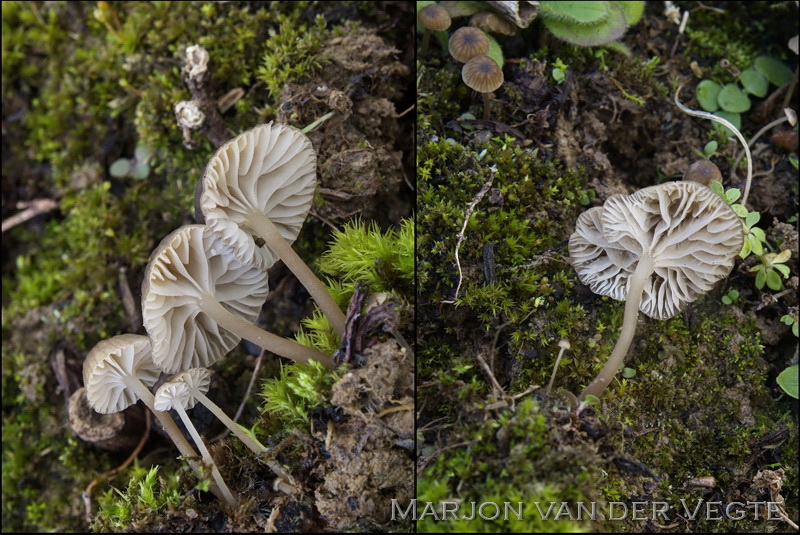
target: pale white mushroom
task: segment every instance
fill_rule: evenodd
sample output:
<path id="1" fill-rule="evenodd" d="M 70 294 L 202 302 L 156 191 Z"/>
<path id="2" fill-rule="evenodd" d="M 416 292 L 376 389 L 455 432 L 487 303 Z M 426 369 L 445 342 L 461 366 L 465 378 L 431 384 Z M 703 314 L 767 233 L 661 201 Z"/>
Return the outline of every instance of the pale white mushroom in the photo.
<path id="1" fill-rule="evenodd" d="M 155 406 L 153 394 L 149 390 L 159 377 L 161 370 L 153 363 L 150 342 L 146 336 L 123 334 L 99 342 L 88 354 L 82 367 L 87 399 L 96 412 L 106 414 L 121 411 L 141 399 L 157 418 L 180 452 L 188 461 L 197 474 L 201 476 L 198 464 L 192 459 L 199 456 L 186 439 L 168 413 L 158 410 Z M 210 488 L 219 498 L 227 501 L 227 497 L 215 484 Z"/>
<path id="2" fill-rule="evenodd" d="M 237 424 L 217 405 L 205 395 L 210 387 L 211 372 L 205 368 L 192 368 L 177 374 L 171 378 L 171 383 L 185 383 L 191 397 L 189 401 L 192 407 L 198 401 L 209 410 L 252 451 L 258 456 L 270 450 L 245 431 Z M 291 484 L 291 476 L 275 461 L 269 460 L 265 462 L 280 479 L 277 486 L 286 493 L 296 492 L 296 488 Z"/>
<path id="3" fill-rule="evenodd" d="M 205 225 L 188 225 L 179 228 L 164 239 L 154 252 L 146 269 L 142 292 L 143 321 L 152 343 L 153 359 L 157 366 L 170 373 L 196 367 L 206 367 L 221 359 L 243 338 L 275 354 L 301 362 L 314 359 L 333 369 L 332 359 L 321 352 L 265 331 L 254 325 L 268 292 L 267 274 L 257 258 L 248 257 L 246 250 L 235 251 Z"/>
<path id="4" fill-rule="evenodd" d="M 204 463 L 211 468 L 212 476 L 229 504 L 236 505 L 238 501 L 233 495 L 221 475 L 205 444 L 188 416 L 185 410 L 193 408 L 197 401 L 195 397 L 190 393 L 188 385 L 184 382 L 169 381 L 163 384 L 158 388 L 155 394 L 155 408 L 161 411 L 176 410 L 201 453 Z"/>
<path id="5" fill-rule="evenodd" d="M 301 131 L 288 126 L 268 123 L 249 130 L 221 146 L 209 162 L 198 187 L 197 205 L 208 225 L 215 229 L 219 220 L 229 220 L 261 237 L 302 283 L 341 337 L 344 330 L 344 315 L 325 287 L 291 247 L 299 232 L 311 206 L 316 186 L 316 156 L 310 141 Z"/>
<path id="6" fill-rule="evenodd" d="M 570 260 L 582 282 L 599 294 L 626 301 L 622 330 L 612 353 L 601 372 L 579 397 L 582 401 L 588 394 L 599 395 L 614 377 L 623 361 L 634 335 L 639 310 L 653 318 L 663 320 L 673 317 L 687 305 L 709 291 L 716 282 L 729 274 L 743 243 L 742 225 L 739 218 L 728 204 L 708 187 L 696 182 L 672 182 L 642 189 L 630 195 L 612 195 L 602 207 L 593 208 L 581 214 L 569 242 Z"/>

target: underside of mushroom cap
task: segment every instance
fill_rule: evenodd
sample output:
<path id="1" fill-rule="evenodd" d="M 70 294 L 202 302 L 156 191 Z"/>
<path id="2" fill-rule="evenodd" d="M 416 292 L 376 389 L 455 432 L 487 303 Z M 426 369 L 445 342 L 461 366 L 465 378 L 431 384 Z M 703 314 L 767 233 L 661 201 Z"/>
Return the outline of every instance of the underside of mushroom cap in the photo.
<path id="1" fill-rule="evenodd" d="M 192 408 L 196 404 L 198 400 L 193 393 L 195 391 L 201 392 L 202 394 L 206 394 L 210 387 L 211 372 L 205 368 L 191 368 L 175 375 L 170 379 L 170 383 L 174 382 L 186 384 L 190 390 L 191 398 L 189 402 Z"/>
<path id="2" fill-rule="evenodd" d="M 147 387 L 151 387 L 159 378 L 161 371 L 152 360 L 149 337 L 125 333 L 100 342 L 88 353 L 83 366 L 83 375 L 87 398 L 96 412 L 106 414 L 121 411 L 136 402 L 138 398 L 132 390 L 126 386 L 125 378 L 134 378 L 140 381 Z"/>
<path id="3" fill-rule="evenodd" d="M 254 237 L 249 233 L 244 231 L 235 222 L 225 219 L 213 219 L 208 221 L 207 228 L 222 242 L 229 247 L 239 261 L 245 264 L 253 264 L 265 271 L 274 265 L 278 259 L 277 255 L 270 249 L 264 246 L 260 247 L 256 245 Z"/>
<path id="4" fill-rule="evenodd" d="M 581 280 L 596 293 L 621 300 L 626 300 L 628 281 L 642 255 L 649 254 L 653 260 L 654 270 L 644 288 L 640 309 L 644 314 L 657 319 L 668 319 L 711 289 L 716 282 L 729 274 L 743 243 L 742 225 L 739 218 L 723 199 L 706 186 L 693 182 L 673 182 L 642 189 L 630 195 L 612 195 L 602 207 L 593 208 L 580 216 L 569 244 L 570 258 Z"/>
<path id="5" fill-rule="evenodd" d="M 155 409 L 161 411 L 168 411 L 173 409 L 179 404 L 186 410 L 193 408 L 197 402 L 196 398 L 190 394 L 189 388 L 186 383 L 170 381 L 161 385 L 155 393 L 154 404 Z"/>
<path id="6" fill-rule="evenodd" d="M 316 155 L 309 139 L 297 129 L 284 125 L 268 123 L 247 131 L 220 147 L 208 164 L 201 180 L 202 188 L 198 204 L 207 222 L 219 218 L 229 219 L 246 229 L 248 211 L 257 210 L 266 215 L 278 228 L 289 244 L 294 242 L 310 209 L 316 185 Z"/>
<path id="7" fill-rule="evenodd" d="M 240 341 L 239 337 L 221 327 L 201 310 L 202 300 L 215 300 L 232 313 L 250 323 L 255 322 L 268 294 L 267 272 L 253 264 L 244 263 L 205 225 L 187 225 L 168 235 L 154 252 L 146 271 L 142 292 L 143 320 L 152 344 L 154 363 L 165 371 L 173 373 L 190 368 L 208 366 L 221 359 Z"/>

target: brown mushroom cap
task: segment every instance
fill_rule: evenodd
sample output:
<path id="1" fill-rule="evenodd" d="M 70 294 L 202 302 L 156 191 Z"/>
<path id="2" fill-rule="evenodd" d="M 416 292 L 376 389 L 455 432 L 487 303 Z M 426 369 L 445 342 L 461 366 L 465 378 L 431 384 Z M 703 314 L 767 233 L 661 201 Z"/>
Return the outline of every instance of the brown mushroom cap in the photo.
<path id="1" fill-rule="evenodd" d="M 707 160 L 698 160 L 689 166 L 683 177 L 683 181 L 691 181 L 700 183 L 709 187 L 712 181 L 722 182 L 722 176 L 718 167 L 713 163 Z"/>
<path id="2" fill-rule="evenodd" d="M 490 12 L 483 11 L 473 14 L 470 20 L 470 25 L 485 31 L 505 35 L 514 35 L 516 32 L 515 28 L 511 23 L 495 14 Z"/>
<path id="3" fill-rule="evenodd" d="M 593 292 L 620 300 L 628 299 L 629 280 L 642 256 L 646 255 L 654 267 L 644 287 L 639 310 L 654 319 L 668 319 L 681 311 L 683 307 L 709 291 L 716 282 L 729 274 L 743 243 L 742 225 L 739 218 L 721 197 L 702 184 L 682 181 L 667 183 L 642 189 L 630 195 L 612 195 L 604 205 L 586 211 L 579 217 L 569 243 L 570 259 L 582 282 L 590 287 Z"/>
<path id="4" fill-rule="evenodd" d="M 451 26 L 451 18 L 447 10 L 437 4 L 433 4 L 427 6 L 418 12 L 418 20 L 427 30 L 439 31 L 445 30 Z"/>
<path id="5" fill-rule="evenodd" d="M 468 60 L 462 69 L 462 78 L 465 84 L 474 90 L 483 93 L 489 93 L 499 88 L 502 84 L 504 80 L 502 70 L 494 60 L 485 55 L 479 55 Z"/>
<path id="6" fill-rule="evenodd" d="M 467 26 L 458 29 L 454 32 L 449 41 L 449 53 L 458 61 L 464 63 L 476 56 L 488 54 L 490 47 L 490 43 L 488 38 L 484 32 L 477 28 Z"/>

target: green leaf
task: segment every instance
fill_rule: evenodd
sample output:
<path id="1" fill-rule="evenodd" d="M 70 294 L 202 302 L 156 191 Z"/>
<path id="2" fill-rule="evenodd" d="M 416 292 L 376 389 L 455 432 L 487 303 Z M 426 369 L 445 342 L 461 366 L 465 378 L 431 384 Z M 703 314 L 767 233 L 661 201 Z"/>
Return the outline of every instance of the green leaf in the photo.
<path id="1" fill-rule="evenodd" d="M 134 154 L 136 159 L 143 162 L 147 162 L 151 157 L 153 155 L 153 151 L 148 147 L 144 145 L 137 145 Z"/>
<path id="2" fill-rule="evenodd" d="M 751 253 L 751 249 L 748 240 L 744 239 L 743 245 L 742 249 L 739 254 L 740 258 L 744 259 L 745 258 Z M 759 267 L 761 266 L 756 266 Z"/>
<path id="3" fill-rule="evenodd" d="M 739 204 L 735 204 L 730 207 L 733 209 L 737 216 L 741 218 L 745 218 L 749 212 L 748 211 L 743 205 Z"/>
<path id="4" fill-rule="evenodd" d="M 490 47 L 487 55 L 492 59 L 502 68 L 504 65 L 504 57 L 502 49 L 494 37 L 487 33 L 485 34 L 489 40 Z"/>
<path id="5" fill-rule="evenodd" d="M 639 22 L 643 14 L 645 3 L 644 1 L 615 1 L 613 3 L 622 9 L 625 14 L 627 23 L 629 27 L 634 25 Z"/>
<path id="6" fill-rule="evenodd" d="M 752 234 L 749 234 L 746 239 L 750 245 L 751 250 L 757 255 L 763 255 L 764 253 L 762 243 L 757 237 Z"/>
<path id="7" fill-rule="evenodd" d="M 718 145 L 717 141 L 713 140 L 707 143 L 704 147 L 703 152 L 707 155 L 711 155 L 715 153 L 718 147 Z M 733 202 L 737 199 L 734 199 L 734 201 L 730 201 L 728 202 Z"/>
<path id="8" fill-rule="evenodd" d="M 109 169 L 109 173 L 116 178 L 122 178 L 126 176 L 130 173 L 132 167 L 132 163 L 130 159 L 121 158 L 112 163 Z"/>
<path id="9" fill-rule="evenodd" d="M 131 173 L 131 177 L 138 180 L 142 180 L 146 179 L 149 175 L 150 169 L 149 165 L 145 162 L 137 161 L 137 163 L 135 164 Z"/>
<path id="10" fill-rule="evenodd" d="M 609 2 L 605 1 L 543 1 L 540 2 L 541 10 L 541 15 L 545 20 L 552 19 L 580 25 L 587 25 L 599 23 L 606 20 L 610 13 L 610 9 Z"/>
<path id="11" fill-rule="evenodd" d="M 740 81 L 746 92 L 758 97 L 762 98 L 766 96 L 768 88 L 768 82 L 766 77 L 755 69 L 751 67 L 743 71 L 740 76 Z"/>
<path id="12" fill-rule="evenodd" d="M 798 400 L 798 391 L 799 387 L 798 382 L 798 378 L 799 374 L 798 369 L 798 365 L 794 365 L 785 369 L 777 376 L 776 380 L 779 386 L 790 396 Z"/>
<path id="13" fill-rule="evenodd" d="M 726 120 L 732 124 L 735 128 L 740 129 L 741 127 L 741 117 L 739 113 L 735 113 L 723 110 L 718 110 L 713 114 Z M 717 131 L 724 132 L 727 136 L 731 137 L 735 135 L 730 129 L 714 121 L 713 128 Z"/>
<path id="14" fill-rule="evenodd" d="M 791 251 L 790 249 L 786 249 L 777 254 L 773 260 L 773 263 L 784 263 L 790 259 L 791 255 Z"/>
<path id="15" fill-rule="evenodd" d="M 711 80 L 702 80 L 696 88 L 696 97 L 701 107 L 708 112 L 714 112 L 719 109 L 718 96 L 722 86 Z"/>
<path id="16" fill-rule="evenodd" d="M 756 70 L 764 75 L 769 82 L 778 87 L 782 86 L 791 82 L 793 75 L 792 71 L 784 64 L 780 61 L 774 58 L 766 56 L 759 56 L 754 62 L 753 66 Z"/>
<path id="17" fill-rule="evenodd" d="M 728 296 L 726 295 L 721 298 L 722 302 L 726 305 L 731 305 L 733 302 L 731 298 Z"/>
<path id="18" fill-rule="evenodd" d="M 756 237 L 760 242 L 766 242 L 766 237 L 764 232 L 761 228 L 757 227 L 754 227 L 750 229 L 750 233 Z"/>
<path id="19" fill-rule="evenodd" d="M 787 325 L 791 325 L 794 321 L 794 319 L 792 315 L 787 314 L 787 315 L 782 316 L 780 319 L 781 322 Z"/>
<path id="20" fill-rule="evenodd" d="M 749 227 L 751 227 L 760 221 L 760 213 L 755 211 L 748 213 L 746 217 L 745 218 L 745 224 Z"/>
<path id="21" fill-rule="evenodd" d="M 780 277 L 776 271 L 772 269 L 768 269 L 761 272 L 766 272 L 766 283 L 769 288 L 776 291 L 781 289 L 782 283 Z"/>
<path id="22" fill-rule="evenodd" d="M 717 181 L 713 181 L 709 186 L 712 191 L 718 195 L 724 197 L 724 189 L 721 183 Z"/>
<path id="23" fill-rule="evenodd" d="M 731 204 L 735 203 L 739 199 L 741 195 L 741 191 L 736 188 L 732 188 L 725 193 L 725 197 L 728 203 Z"/>
<path id="24" fill-rule="evenodd" d="M 610 4 L 608 16 L 604 20 L 591 24 L 579 24 L 572 22 L 550 18 L 543 18 L 544 25 L 558 38 L 575 45 L 584 46 L 595 46 L 602 45 L 621 38 L 627 29 L 624 12 L 615 5 Z M 580 2 L 588 4 L 595 4 L 595 2 Z M 559 4 L 568 2 L 555 2 Z"/>
<path id="25" fill-rule="evenodd" d="M 622 371 L 622 376 L 627 379 L 630 379 L 636 376 L 636 370 L 628 367 L 624 367 Z"/>
<path id="26" fill-rule="evenodd" d="M 792 331 L 795 337 L 800 337 L 799 332 L 800 322 L 794 322 L 793 326 L 792 327 Z"/>
<path id="27" fill-rule="evenodd" d="M 720 91 L 717 97 L 717 101 L 720 107 L 725 111 L 733 113 L 742 113 L 748 111 L 751 105 L 750 101 L 746 94 L 735 84 L 726 84 Z"/>
<path id="28" fill-rule="evenodd" d="M 756 288 L 760 290 L 764 287 L 766 279 L 766 274 L 764 269 L 760 269 L 762 270 L 759 270 L 756 276 L 755 282 Z"/>
<path id="29" fill-rule="evenodd" d="M 788 279 L 790 275 L 790 268 L 787 266 L 783 264 L 775 264 L 774 263 L 773 268 L 783 274 L 785 279 Z"/>

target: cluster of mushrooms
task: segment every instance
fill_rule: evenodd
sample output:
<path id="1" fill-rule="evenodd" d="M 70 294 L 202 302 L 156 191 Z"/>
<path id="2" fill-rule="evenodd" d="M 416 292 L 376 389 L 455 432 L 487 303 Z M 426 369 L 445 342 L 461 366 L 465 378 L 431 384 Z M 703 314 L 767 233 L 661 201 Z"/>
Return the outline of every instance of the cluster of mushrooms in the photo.
<path id="1" fill-rule="evenodd" d="M 516 31 L 510 23 L 493 13 L 487 12 L 472 13 L 469 25 L 458 29 L 450 36 L 448 48 L 451 55 L 457 62 L 465 64 L 462 68 L 462 79 L 467 86 L 482 94 L 484 107 L 483 120 L 488 121 L 491 109 L 491 93 L 499 88 L 504 80 L 502 69 L 489 55 L 490 49 L 490 40 L 485 32 L 491 32 L 510 35 Z M 425 29 L 421 51 L 421 56 L 426 52 L 431 31 L 444 31 L 451 27 L 452 17 L 460 15 L 458 2 L 442 2 L 424 7 L 418 14 L 418 20 Z"/>
<path id="2" fill-rule="evenodd" d="M 581 402 L 589 395 L 599 396 L 610 383 L 622 365 L 635 333 L 639 310 L 651 318 L 666 320 L 712 289 L 716 282 L 728 276 L 742 247 L 744 238 L 742 222 L 726 201 L 708 187 L 711 180 L 721 181 L 721 173 L 711 162 L 703 161 L 690 166 L 682 181 L 666 183 L 645 188 L 629 195 L 612 195 L 602 206 L 591 208 L 580 215 L 569 241 L 569 258 L 581 281 L 598 294 L 625 301 L 623 324 L 617 343 L 602 370 L 578 398 Z"/>
<path id="3" fill-rule="evenodd" d="M 335 366 L 331 356 L 263 330 L 254 325 L 268 294 L 267 270 L 280 258 L 301 281 L 341 338 L 344 328 L 344 315 L 326 289 L 291 247 L 309 211 L 316 185 L 316 156 L 309 138 L 294 128 L 270 123 L 251 129 L 221 146 L 208 164 L 196 190 L 196 219 L 204 224 L 184 225 L 167 236 L 154 251 L 145 272 L 142 293 L 143 323 L 148 335 L 123 334 L 100 342 L 88 353 L 83 368 L 86 396 L 91 407 L 100 414 L 117 413 L 142 399 L 195 471 L 200 474 L 196 453 L 167 412 L 173 408 L 180 416 L 213 476 L 212 492 L 233 507 L 239 502 L 224 482 L 203 441 L 185 412 L 200 401 L 255 453 L 260 456 L 267 449 L 241 429 L 222 410 L 205 396 L 210 386 L 210 366 L 224 357 L 243 338 L 275 354 L 300 362 L 316 361 L 331 369 Z M 290 477 L 276 461 L 266 462 L 279 478 L 275 486 L 287 493 L 295 490 Z M 163 372 L 174 375 L 152 394 L 151 390 Z"/>

